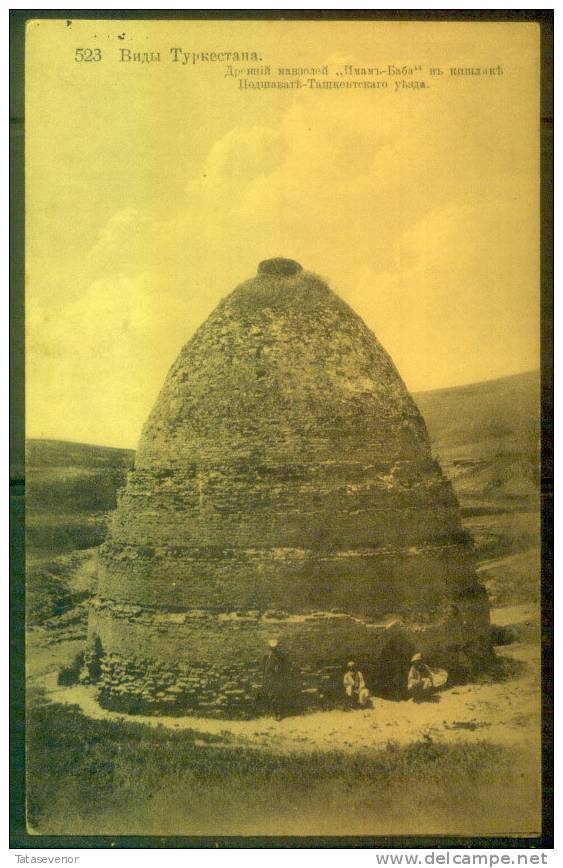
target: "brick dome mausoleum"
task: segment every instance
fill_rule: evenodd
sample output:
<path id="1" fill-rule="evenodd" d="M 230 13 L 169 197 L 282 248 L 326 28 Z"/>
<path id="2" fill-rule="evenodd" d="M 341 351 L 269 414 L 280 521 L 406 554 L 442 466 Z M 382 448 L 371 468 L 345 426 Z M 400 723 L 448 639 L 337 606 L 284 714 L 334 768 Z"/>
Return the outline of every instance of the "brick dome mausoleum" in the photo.
<path id="1" fill-rule="evenodd" d="M 391 359 L 362 319 L 319 278 L 290 259 L 271 259 L 260 264 L 258 274 L 228 295 L 187 343 L 172 366 L 140 438 L 135 464 L 119 497 L 108 539 L 100 551 L 98 589 L 89 614 L 90 644 L 101 648 L 100 702 L 131 712 L 177 713 L 193 709 L 210 716 L 254 715 L 261 662 L 269 639 L 277 638 L 294 667 L 296 689 L 306 706 L 330 704 L 341 685 L 342 667 L 350 657 L 372 672 L 389 637 L 388 622 L 396 618 L 413 645 L 450 667 L 469 667 L 490 652 L 489 608 L 485 591 L 476 578 L 471 541 L 462 528 L 457 500 L 432 455 L 425 424 Z"/>

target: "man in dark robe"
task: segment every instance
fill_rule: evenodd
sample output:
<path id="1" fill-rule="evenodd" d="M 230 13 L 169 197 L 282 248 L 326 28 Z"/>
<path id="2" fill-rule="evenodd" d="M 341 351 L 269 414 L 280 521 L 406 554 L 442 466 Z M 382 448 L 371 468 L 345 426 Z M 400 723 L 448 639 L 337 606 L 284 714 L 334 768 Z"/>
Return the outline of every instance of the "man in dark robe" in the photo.
<path id="1" fill-rule="evenodd" d="M 263 660 L 263 695 L 268 706 L 277 721 L 281 720 L 288 713 L 290 688 L 290 667 L 288 658 L 279 647 L 278 640 L 273 639 L 269 641 L 269 652 Z"/>
<path id="2" fill-rule="evenodd" d="M 377 691 L 379 695 L 385 698 L 398 701 L 408 698 L 408 676 L 412 656 L 415 650 L 413 643 L 404 634 L 398 620 L 389 623 L 385 629 L 389 636 L 380 653 L 377 670 Z"/>

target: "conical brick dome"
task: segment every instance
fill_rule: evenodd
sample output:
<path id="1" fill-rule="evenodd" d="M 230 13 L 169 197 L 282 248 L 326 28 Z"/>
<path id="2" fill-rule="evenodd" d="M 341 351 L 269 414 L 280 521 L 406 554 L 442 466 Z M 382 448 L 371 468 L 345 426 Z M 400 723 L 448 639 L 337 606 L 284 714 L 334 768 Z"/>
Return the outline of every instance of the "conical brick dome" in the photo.
<path id="1" fill-rule="evenodd" d="M 217 658 L 259 658 L 268 635 L 282 636 L 295 657 L 336 665 L 335 653 L 358 656 L 357 646 L 375 645 L 376 627 L 393 614 L 417 625 L 448 624 L 449 605 L 454 603 L 464 641 L 487 631 L 487 600 L 475 576 L 470 543 L 462 528 L 453 491 L 432 456 L 425 425 L 388 354 L 362 320 L 319 278 L 289 259 L 262 262 L 256 277 L 242 284 L 223 300 L 182 350 L 172 367 L 142 433 L 133 470 L 120 497 L 109 537 L 101 553 L 98 595 L 90 623 L 117 666 L 160 666 L 172 657 L 185 662 L 186 672 Z M 344 639 L 331 648 L 336 622 Z"/>

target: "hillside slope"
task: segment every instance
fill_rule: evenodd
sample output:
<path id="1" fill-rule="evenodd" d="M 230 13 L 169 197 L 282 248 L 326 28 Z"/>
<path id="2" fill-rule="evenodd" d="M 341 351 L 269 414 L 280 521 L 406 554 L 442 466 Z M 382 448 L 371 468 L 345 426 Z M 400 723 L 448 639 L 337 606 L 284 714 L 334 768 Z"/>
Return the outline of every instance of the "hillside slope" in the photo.
<path id="1" fill-rule="evenodd" d="M 26 444 L 26 466 L 28 470 L 34 468 L 59 467 L 112 468 L 122 468 L 129 469 L 132 465 L 135 454 L 134 450 L 80 443 L 70 441 L 43 439 L 27 439 Z"/>
<path id="2" fill-rule="evenodd" d="M 539 370 L 498 379 L 450 388 L 415 393 L 414 397 L 426 421 L 431 440 L 439 451 L 480 444 L 482 449 L 490 449 L 493 443 L 506 452 L 522 446 L 536 448 L 540 434 L 539 418 L 540 378 Z"/>
<path id="3" fill-rule="evenodd" d="M 539 505 L 540 407 L 540 377 L 537 371 L 459 387 L 418 393 L 414 397 L 425 420 L 433 446 L 433 450 L 453 484 L 461 504 L 466 510 L 481 509 L 536 510 Z"/>
<path id="4" fill-rule="evenodd" d="M 105 536 L 108 513 L 115 508 L 117 490 L 124 484 L 127 471 L 133 465 L 134 451 L 54 440 L 29 440 L 26 444 L 26 537 L 28 552 L 36 558 L 98 545 Z"/>

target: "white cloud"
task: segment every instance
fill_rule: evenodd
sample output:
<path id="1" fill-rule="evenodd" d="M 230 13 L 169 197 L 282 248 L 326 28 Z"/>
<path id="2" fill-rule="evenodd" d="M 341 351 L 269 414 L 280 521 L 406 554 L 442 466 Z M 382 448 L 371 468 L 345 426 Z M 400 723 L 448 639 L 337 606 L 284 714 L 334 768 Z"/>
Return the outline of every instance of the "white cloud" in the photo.
<path id="1" fill-rule="evenodd" d="M 32 433 L 45 430 L 45 419 L 63 428 L 48 434 L 133 446 L 166 371 L 181 346 L 219 300 L 241 280 L 252 275 L 261 258 L 287 254 L 328 277 L 333 285 L 364 317 L 390 351 L 408 384 L 415 388 L 455 382 L 470 370 L 488 369 L 492 377 L 533 360 L 534 326 L 521 315 L 537 316 L 535 289 L 523 276 L 523 258 L 535 243 L 518 244 L 523 206 L 530 193 L 519 175 L 484 167 L 481 160 L 461 174 L 452 160 L 441 166 L 440 149 L 457 147 L 463 158 L 463 134 L 432 124 L 427 139 L 417 134 L 425 114 L 420 106 L 407 112 L 358 111 L 358 101 L 349 95 L 345 100 L 296 102 L 280 117 L 279 126 L 237 126 L 227 131 L 209 150 L 199 171 L 180 185 L 178 198 L 166 212 L 157 196 L 142 209 L 125 202 L 101 227 L 84 264 L 83 285 L 74 300 L 60 307 L 54 297 L 37 306 L 31 297 L 28 313 L 29 372 Z"/>

